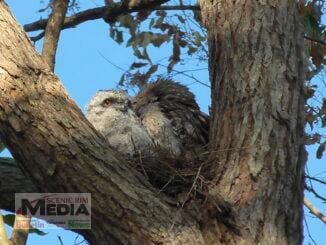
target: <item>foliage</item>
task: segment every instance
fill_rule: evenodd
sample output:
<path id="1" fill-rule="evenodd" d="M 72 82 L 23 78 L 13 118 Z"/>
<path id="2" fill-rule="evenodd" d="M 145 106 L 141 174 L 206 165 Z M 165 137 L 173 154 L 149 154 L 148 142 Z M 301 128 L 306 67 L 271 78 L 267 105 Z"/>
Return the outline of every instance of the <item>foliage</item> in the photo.
<path id="1" fill-rule="evenodd" d="M 305 28 L 306 37 L 309 41 L 308 43 L 309 53 L 311 57 L 311 61 L 314 67 L 312 74 L 317 73 L 321 70 L 325 64 L 326 45 L 325 44 L 326 38 L 325 27 L 322 23 L 323 7 L 323 2 L 317 0 L 313 0 L 304 4 L 302 3 L 300 6 L 300 14 L 302 17 Z"/>
<path id="2" fill-rule="evenodd" d="M 318 129 L 326 127 L 326 98 L 318 94 L 318 91 L 325 87 L 323 72 L 326 62 L 325 56 L 326 54 L 326 32 L 325 25 L 323 25 L 322 20 L 324 5 L 324 1 L 313 0 L 305 3 L 301 2 L 300 11 L 305 29 L 305 33 L 310 57 L 310 63 L 308 76 L 309 80 L 306 87 L 306 98 L 307 102 L 306 109 L 306 121 L 310 128 L 307 130 L 306 139 L 306 145 L 317 144 L 319 145 L 316 154 L 317 159 L 321 159 L 325 150 L 326 141 L 325 140 L 325 136 L 320 133 Z M 318 73 L 320 82 L 316 82 L 314 79 Z"/>
<path id="3" fill-rule="evenodd" d="M 175 65 L 183 61 L 183 56 L 196 56 L 201 60 L 207 61 L 207 55 L 206 32 L 202 26 L 194 21 L 192 13 L 187 13 L 177 12 L 173 13 L 162 10 L 158 10 L 153 13 L 146 11 L 142 11 L 135 14 L 127 14 L 119 17 L 116 22 L 110 25 L 110 37 L 119 44 L 126 43 L 126 46 L 132 48 L 136 61 L 130 65 L 129 70 L 124 73 L 120 80 L 120 85 L 136 85 L 141 87 L 151 79 L 155 73 L 159 71 L 159 66 L 166 68 L 167 73 L 171 74 Z M 171 52 L 168 57 L 168 62 L 166 65 L 159 63 L 153 63 L 148 50 L 151 48 L 158 48 L 168 44 L 171 48 Z"/>

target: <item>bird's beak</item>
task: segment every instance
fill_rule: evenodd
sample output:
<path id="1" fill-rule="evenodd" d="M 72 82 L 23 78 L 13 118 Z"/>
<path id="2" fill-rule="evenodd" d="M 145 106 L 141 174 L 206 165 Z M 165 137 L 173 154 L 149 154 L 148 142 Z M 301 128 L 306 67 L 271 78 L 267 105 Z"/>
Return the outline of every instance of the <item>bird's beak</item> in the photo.
<path id="1" fill-rule="evenodd" d="M 126 105 L 121 105 L 123 106 L 119 106 L 119 110 L 122 112 L 126 112 L 128 108 L 127 107 Z"/>
<path id="2" fill-rule="evenodd" d="M 130 107 L 131 109 L 131 102 L 128 100 L 125 104 L 124 102 L 123 108 L 123 112 L 127 112 Z"/>

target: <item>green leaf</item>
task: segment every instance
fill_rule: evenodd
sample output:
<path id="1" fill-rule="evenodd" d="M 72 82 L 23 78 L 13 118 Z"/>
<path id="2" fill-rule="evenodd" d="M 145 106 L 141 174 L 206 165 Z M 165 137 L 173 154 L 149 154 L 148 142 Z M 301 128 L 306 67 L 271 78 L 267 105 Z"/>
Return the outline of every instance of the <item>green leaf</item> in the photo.
<path id="1" fill-rule="evenodd" d="M 206 40 L 205 39 L 205 38 L 201 36 L 199 32 L 194 32 L 194 39 L 193 43 L 197 46 L 201 46 L 202 45 L 202 41 Z"/>
<path id="2" fill-rule="evenodd" d="M 140 68 L 147 65 L 149 63 L 135 62 L 131 65 L 130 69 Z"/>
<path id="3" fill-rule="evenodd" d="M 191 56 L 193 54 L 199 49 L 190 45 L 188 45 L 188 49 L 187 54 Z"/>
<path id="4" fill-rule="evenodd" d="M 156 23 L 151 26 L 154 28 L 163 30 L 161 29 L 164 21 L 164 17 L 160 17 L 154 22 Z"/>
<path id="5" fill-rule="evenodd" d="M 313 110 L 310 110 L 306 113 L 305 120 L 309 125 L 311 129 L 312 131 L 314 127 L 314 123 L 317 117 L 314 113 Z"/>
<path id="6" fill-rule="evenodd" d="M 305 29 L 306 34 L 310 36 L 315 37 L 321 34 L 325 28 L 322 24 L 323 7 L 323 4 L 319 4 L 318 1 L 307 1 L 307 3 L 305 4 L 299 4 L 299 13 L 303 19 L 303 21 Z"/>
<path id="7" fill-rule="evenodd" d="M 114 41 L 115 39 L 116 29 L 112 27 L 110 29 L 110 36 Z"/>
<path id="8" fill-rule="evenodd" d="M 125 72 L 121 77 L 118 83 L 119 86 L 124 86 L 125 76 Z"/>
<path id="9" fill-rule="evenodd" d="M 170 36 L 165 34 L 154 34 L 152 37 L 151 42 L 155 47 L 159 47 L 165 42 L 169 42 L 170 40 Z"/>
<path id="10" fill-rule="evenodd" d="M 121 26 L 128 28 L 129 28 L 135 25 L 134 22 L 133 17 L 130 15 L 122 15 L 118 17 L 118 21 L 119 21 Z"/>
<path id="11" fill-rule="evenodd" d="M 134 52 L 134 54 L 137 58 L 142 59 L 146 59 L 145 55 L 144 57 L 143 55 L 139 49 L 137 49 L 139 48 L 133 45 L 132 47 Z"/>
<path id="12" fill-rule="evenodd" d="M 152 18 L 149 24 L 149 28 L 150 30 L 153 26 L 155 22 L 154 18 Z"/>
<path id="13" fill-rule="evenodd" d="M 168 73 L 171 73 L 175 64 L 177 64 L 180 60 L 180 56 L 181 52 L 179 42 L 179 32 L 176 32 L 173 39 L 173 51 L 172 55 L 169 59 L 170 63 L 168 65 L 167 69 Z"/>
<path id="14" fill-rule="evenodd" d="M 164 18 L 164 16 L 165 18 L 167 14 L 166 11 L 162 10 L 158 10 L 157 12 L 156 10 L 156 15 Z"/>
<path id="15" fill-rule="evenodd" d="M 121 31 L 117 31 L 116 34 L 117 34 L 116 37 L 116 42 L 119 44 L 123 43 L 123 32 Z"/>
<path id="16" fill-rule="evenodd" d="M 316 154 L 317 159 L 321 159 L 326 148 L 326 141 L 322 143 L 321 143 L 318 148 Z"/>
<path id="17" fill-rule="evenodd" d="M 326 98 L 323 98 L 323 102 L 320 112 L 322 113 L 320 114 L 325 114 L 326 116 Z"/>
<path id="18" fill-rule="evenodd" d="M 142 54 L 142 55 L 144 58 L 145 59 L 149 61 L 151 64 L 151 60 L 149 56 L 146 48 L 144 48 Z"/>
<path id="19" fill-rule="evenodd" d="M 118 17 L 118 21 L 119 21 L 121 26 L 127 28 L 132 36 L 135 35 L 136 30 L 137 28 L 138 22 L 136 21 L 132 15 L 123 15 Z"/>
<path id="20" fill-rule="evenodd" d="M 14 225 L 15 218 L 15 214 L 5 214 L 7 215 L 3 215 L 3 219 L 5 223 L 6 224 L 10 226 L 11 227 L 15 226 Z"/>
<path id="21" fill-rule="evenodd" d="M 127 42 L 126 47 L 132 46 L 136 46 L 138 44 L 135 43 L 136 39 L 135 36 L 132 36 Z"/>
<path id="22" fill-rule="evenodd" d="M 306 89 L 305 98 L 306 100 L 312 98 L 314 96 L 316 89 L 316 87 L 314 86 L 307 86 Z"/>
<path id="23" fill-rule="evenodd" d="M 317 133 L 311 135 L 307 134 L 306 133 L 305 140 L 305 144 L 308 145 L 312 145 L 318 143 L 320 143 L 321 135 Z"/>
<path id="24" fill-rule="evenodd" d="M 326 115 L 325 115 L 321 117 L 321 119 L 322 127 L 326 127 Z"/>
<path id="25" fill-rule="evenodd" d="M 47 233 L 35 228 L 31 228 L 29 231 L 30 234 L 36 234 L 40 236 L 44 236 L 48 234 L 49 233 Z"/>
<path id="26" fill-rule="evenodd" d="M 0 144 L 0 154 L 6 147 L 1 141 Z"/>
<path id="27" fill-rule="evenodd" d="M 177 16 L 178 20 L 182 23 L 184 24 L 185 22 L 185 20 L 182 16 L 178 15 Z"/>
<path id="28" fill-rule="evenodd" d="M 139 46 L 145 48 L 149 45 L 147 44 L 150 44 L 152 39 L 153 33 L 151 32 L 143 32 L 139 34 L 140 41 Z"/>
<path id="29" fill-rule="evenodd" d="M 148 76 L 150 78 L 151 75 L 157 71 L 158 67 L 158 65 L 154 65 L 152 66 L 151 66 L 149 70 L 146 72 L 146 76 Z"/>

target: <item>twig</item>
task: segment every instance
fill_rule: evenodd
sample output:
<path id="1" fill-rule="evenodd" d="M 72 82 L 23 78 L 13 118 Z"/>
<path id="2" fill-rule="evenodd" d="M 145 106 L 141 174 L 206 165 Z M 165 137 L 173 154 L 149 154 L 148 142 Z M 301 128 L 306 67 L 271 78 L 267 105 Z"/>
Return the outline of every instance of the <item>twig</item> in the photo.
<path id="1" fill-rule="evenodd" d="M 318 245 L 317 244 L 313 238 L 310 232 L 308 224 L 306 220 L 306 218 L 304 218 L 304 221 L 308 235 L 311 240 L 312 241 L 314 245 Z"/>
<path id="2" fill-rule="evenodd" d="M 112 62 L 106 57 L 103 55 L 103 53 L 98 50 L 98 54 L 106 61 L 113 66 L 119 70 L 124 72 L 125 73 L 129 73 L 128 71 L 117 65 Z"/>
<path id="3" fill-rule="evenodd" d="M 304 198 L 304 205 L 309 209 L 311 213 L 321 220 L 323 222 L 326 224 L 326 216 L 317 209 L 307 198 Z"/>
<path id="4" fill-rule="evenodd" d="M 57 237 L 60 243 L 60 245 L 64 245 L 63 241 L 62 240 L 61 236 L 57 235 Z"/>
<path id="5" fill-rule="evenodd" d="M 35 36 L 29 38 L 34 42 L 34 43 L 38 41 L 44 37 L 45 33 L 45 31 L 42 31 L 42 32 Z"/>
<path id="6" fill-rule="evenodd" d="M 310 187 L 306 186 L 306 190 L 308 190 L 308 191 L 313 193 L 317 198 L 321 199 L 321 200 L 326 202 L 326 198 L 322 196 L 315 191 L 313 187 Z"/>
<path id="7" fill-rule="evenodd" d="M 322 41 L 323 40 L 316 39 L 308 36 L 304 36 L 304 38 L 313 42 L 320 43 L 318 44 L 326 45 L 326 42 Z"/>
<path id="8" fill-rule="evenodd" d="M 170 70 L 176 73 L 176 74 L 180 74 L 184 76 L 192 79 L 196 82 L 206 87 L 210 88 L 210 85 L 208 85 L 205 83 L 199 80 L 193 76 L 189 75 L 188 74 L 183 72 L 184 71 L 180 71 L 173 69 Z M 167 66 L 160 64 L 158 65 L 166 68 L 167 68 Z"/>
<path id="9" fill-rule="evenodd" d="M 139 163 L 142 169 L 144 175 L 148 180 L 149 178 L 149 176 L 148 176 L 143 164 L 141 152 L 139 150 Z"/>
<path id="10" fill-rule="evenodd" d="M 326 185 L 326 181 L 324 181 L 320 179 L 306 175 L 305 177 L 309 179 L 320 183 Z"/>
<path id="11" fill-rule="evenodd" d="M 186 202 L 195 186 L 200 175 L 201 169 L 204 163 L 202 163 L 198 169 L 197 173 L 194 179 L 193 183 L 184 200 L 179 210 L 180 211 L 182 210 Z M 169 227 L 169 231 L 173 231 L 171 230 L 173 229 L 175 224 L 175 220 L 173 220 L 173 221 L 170 228 Z"/>
<path id="12" fill-rule="evenodd" d="M 197 173 L 195 177 L 192 185 L 190 189 L 185 198 L 185 199 L 182 204 L 180 209 L 182 209 L 183 208 L 191 193 L 195 187 L 198 179 L 200 175 L 201 170 L 204 163 L 202 163 L 198 169 Z"/>
<path id="13" fill-rule="evenodd" d="M 165 185 L 160 189 L 158 193 L 160 193 L 171 183 L 175 176 L 174 175 L 172 176 L 171 177 Z"/>

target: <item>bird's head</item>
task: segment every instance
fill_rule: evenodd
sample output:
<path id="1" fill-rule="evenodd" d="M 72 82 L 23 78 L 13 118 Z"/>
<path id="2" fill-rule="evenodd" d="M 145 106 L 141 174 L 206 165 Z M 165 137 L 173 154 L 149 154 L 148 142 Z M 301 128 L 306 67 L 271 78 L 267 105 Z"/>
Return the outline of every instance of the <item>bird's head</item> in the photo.
<path id="1" fill-rule="evenodd" d="M 141 90 L 139 92 L 132 100 L 132 107 L 138 115 L 146 106 L 155 103 L 160 99 L 159 95 L 156 90 L 156 83 L 152 83 L 154 84 L 148 84 Z"/>
<path id="2" fill-rule="evenodd" d="M 103 90 L 96 93 L 96 94 L 91 100 L 88 106 L 87 110 L 88 112 L 92 111 L 96 111 L 96 113 L 100 113 L 105 111 L 109 109 L 113 109 L 118 111 L 125 112 L 131 107 L 131 104 L 130 99 L 128 95 L 125 91 L 121 90 Z"/>

